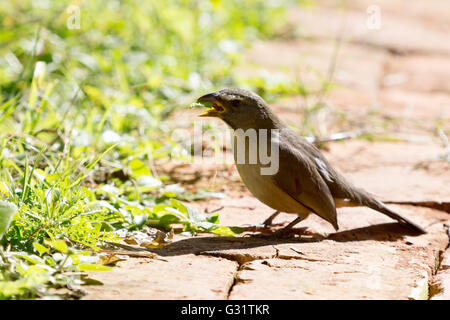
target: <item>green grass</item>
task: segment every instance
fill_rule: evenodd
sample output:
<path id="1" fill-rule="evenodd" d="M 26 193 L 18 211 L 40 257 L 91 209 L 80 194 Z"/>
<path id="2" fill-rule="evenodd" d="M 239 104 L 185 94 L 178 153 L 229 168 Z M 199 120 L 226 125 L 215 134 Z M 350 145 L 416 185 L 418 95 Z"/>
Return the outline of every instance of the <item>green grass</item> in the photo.
<path id="1" fill-rule="evenodd" d="M 175 110 L 186 107 L 201 93 L 237 83 L 231 71 L 243 49 L 256 39 L 269 37 L 283 25 L 285 12 L 289 1 L 269 2 L 263 0 L 241 1 L 174 1 L 48 1 L 48 7 L 42 7 L 47 1 L 8 0 L 0 2 L 0 200 L 16 205 L 18 209 L 0 241 L 0 299 L 40 298 L 49 294 L 48 289 L 84 282 L 71 274 L 90 269 L 108 269 L 98 264 L 87 262 L 103 241 L 117 241 L 119 230 L 137 230 L 147 225 L 167 230 L 174 224 L 181 224 L 185 233 L 209 232 L 230 235 L 239 230 L 217 226 L 218 214 L 203 216 L 179 201 L 203 198 L 212 195 L 203 189 L 192 195 L 177 185 L 168 188 L 166 179 L 156 175 L 152 169 L 158 160 L 169 158 L 177 144 L 170 140 L 170 132 L 175 128 L 168 118 Z M 80 5 L 80 29 L 70 29 L 67 24 L 74 16 L 66 10 L 70 4 Z M 271 93 L 267 85 L 249 79 L 248 86 Z"/>

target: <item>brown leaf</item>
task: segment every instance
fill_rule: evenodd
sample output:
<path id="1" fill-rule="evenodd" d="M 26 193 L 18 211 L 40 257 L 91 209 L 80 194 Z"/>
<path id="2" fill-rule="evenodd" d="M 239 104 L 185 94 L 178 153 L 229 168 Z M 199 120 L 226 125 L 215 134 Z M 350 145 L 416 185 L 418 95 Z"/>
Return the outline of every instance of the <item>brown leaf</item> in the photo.
<path id="1" fill-rule="evenodd" d="M 118 256 L 119 253 L 111 253 L 104 255 L 100 256 L 100 257 L 97 263 L 103 265 L 113 265 L 120 261 L 124 261 L 128 259 L 123 257 Z"/>

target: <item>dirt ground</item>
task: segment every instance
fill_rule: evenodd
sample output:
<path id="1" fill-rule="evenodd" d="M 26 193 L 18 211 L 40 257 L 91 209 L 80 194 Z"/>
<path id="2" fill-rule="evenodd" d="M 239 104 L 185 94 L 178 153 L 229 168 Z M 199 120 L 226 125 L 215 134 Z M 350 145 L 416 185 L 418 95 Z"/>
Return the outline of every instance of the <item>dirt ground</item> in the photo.
<path id="1" fill-rule="evenodd" d="M 338 209 L 339 229 L 338 233 L 328 224 L 313 215 L 297 227 L 308 227 L 306 235 L 280 240 L 273 240 L 255 237 L 249 232 L 237 237 L 221 237 L 208 234 L 190 238 L 176 235 L 173 242 L 155 251 L 160 259 L 134 258 L 121 262 L 111 272 L 91 272 L 89 276 L 99 282 L 85 287 L 85 299 L 450 299 L 450 259 L 448 226 L 450 222 L 450 166 L 443 136 L 438 134 L 438 128 L 450 135 L 450 2 L 446 0 L 417 0 L 410 2 L 399 0 L 359 0 L 349 2 L 347 11 L 336 7 L 333 1 L 321 1 L 313 8 L 298 8 L 290 12 L 290 27 L 283 38 L 254 44 L 237 70 L 244 75 L 258 76 L 264 70 L 303 81 L 310 89 L 318 85 L 317 72 L 326 75 L 333 64 L 336 88 L 323 98 L 328 110 L 317 120 L 325 125 L 326 134 L 358 128 L 377 131 L 374 139 L 354 139 L 327 143 L 322 150 L 330 162 L 356 184 L 377 195 L 399 212 L 427 229 L 428 234 L 414 237 L 388 218 L 367 208 L 359 207 Z M 237 171 L 226 164 L 218 165 L 211 162 L 172 166 L 171 177 L 189 186 L 189 181 L 196 181 L 191 187 L 202 187 L 226 193 L 227 198 L 189 203 L 202 212 L 220 208 L 221 225 L 242 226 L 260 223 L 274 211 L 256 200 L 241 183 Z M 275 113 L 297 129 L 302 124 L 302 109 L 309 102 L 300 96 L 287 96 L 272 103 Z M 367 8 L 375 4 L 381 11 L 380 30 L 367 28 Z M 281 214 L 275 221 L 279 227 L 293 219 L 291 215 Z M 190 109 L 178 118 L 189 123 L 197 112 Z M 336 37 L 340 46 L 336 52 Z"/>

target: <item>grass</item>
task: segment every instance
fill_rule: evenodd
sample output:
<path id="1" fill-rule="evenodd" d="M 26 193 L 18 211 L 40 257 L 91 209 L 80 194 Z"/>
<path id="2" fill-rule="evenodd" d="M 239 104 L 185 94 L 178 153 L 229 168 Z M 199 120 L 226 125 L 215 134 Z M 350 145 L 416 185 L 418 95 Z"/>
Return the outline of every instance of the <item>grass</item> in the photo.
<path id="1" fill-rule="evenodd" d="M 261 0 L 187 0 L 149 1 L 11 0 L 0 3 L 0 299 L 78 298 L 79 294 L 73 288 L 86 282 L 84 272 L 90 270 L 107 271 L 112 258 L 103 259 L 101 249 L 131 235 L 143 236 L 150 246 L 164 245 L 174 230 L 186 236 L 194 236 L 202 232 L 231 236 L 243 231 L 238 228 L 218 226 L 220 213 L 202 214 L 192 209 L 187 202 L 222 195 L 201 189 L 189 192 L 166 176 L 158 175 L 159 164 L 174 160 L 183 160 L 193 146 L 180 144 L 171 137 L 177 128 L 173 120 L 177 110 L 187 108 L 199 95 L 227 86 L 237 86 L 251 89 L 270 102 L 282 95 L 296 95 L 303 98 L 302 121 L 297 129 L 303 136 L 324 137 L 337 127 L 351 130 L 355 127 L 387 129 L 395 119 L 379 121 L 377 114 L 370 114 L 361 121 L 348 117 L 338 108 L 328 103 L 328 93 L 339 85 L 332 80 L 342 39 L 337 36 L 328 74 L 322 75 L 312 67 L 320 86 L 314 89 L 301 81 L 267 72 L 251 78 L 233 74 L 233 67 L 240 62 L 242 51 L 258 39 L 268 39 L 283 30 L 287 11 L 294 0 L 269 1 Z M 380 139 L 394 141 L 390 135 L 374 135 L 373 130 L 366 130 L 359 137 L 368 140 Z M 443 146 L 448 148 L 448 140 L 442 132 Z M 150 235 L 156 227 L 163 236 Z M 218 130 L 213 124 L 207 123 L 207 130 Z M 63 287 L 70 291 L 53 291 Z M 441 157 L 448 160 L 448 152 Z"/>
<path id="2" fill-rule="evenodd" d="M 27 1 L 12 0 L 0 2 L 0 199 L 18 208 L 0 241 L 0 299 L 41 298 L 50 295 L 49 289 L 82 283 L 82 278 L 73 275 L 86 270 L 108 270 L 91 257 L 104 241 L 113 242 L 119 240 L 118 231 L 138 230 L 148 225 L 167 231 L 174 224 L 182 224 L 184 233 L 210 232 L 230 235 L 238 230 L 217 226 L 218 214 L 203 216 L 179 201 L 212 196 L 208 191 L 200 190 L 195 194 L 188 194 L 178 185 L 167 186 L 170 181 L 156 174 L 153 169 L 158 160 L 170 158 L 177 142 L 170 140 L 170 132 L 175 129 L 168 119 L 177 109 L 187 107 L 200 93 L 237 82 L 230 69 L 239 59 L 241 51 L 255 39 L 269 37 L 282 26 L 288 0 L 277 3 L 260 0 L 245 1 L 133 1 Z M 246 85 L 271 93 L 270 88 L 263 83 L 256 84 L 249 80 Z"/>

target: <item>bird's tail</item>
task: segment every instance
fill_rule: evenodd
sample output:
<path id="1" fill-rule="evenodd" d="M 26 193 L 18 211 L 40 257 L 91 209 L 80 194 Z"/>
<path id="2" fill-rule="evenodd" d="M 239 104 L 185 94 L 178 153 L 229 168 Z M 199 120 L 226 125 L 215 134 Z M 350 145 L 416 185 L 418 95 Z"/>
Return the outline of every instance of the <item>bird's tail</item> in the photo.
<path id="1" fill-rule="evenodd" d="M 375 199 L 366 192 L 361 190 L 358 195 L 357 199 L 359 203 L 384 214 L 388 216 L 393 219 L 397 220 L 398 222 L 412 230 L 421 234 L 425 234 L 427 233 L 423 228 L 411 221 L 403 217 L 389 208 L 382 202 Z"/>
<path id="2" fill-rule="evenodd" d="M 371 194 L 364 190 L 356 187 L 347 181 L 341 174 L 336 171 L 332 171 L 332 181 L 328 185 L 335 198 L 348 199 L 350 200 L 347 205 L 351 206 L 354 204 L 366 206 L 382 213 L 397 221 L 411 230 L 420 234 L 425 234 L 427 233 L 423 228 L 403 217 L 389 208 L 382 202 L 375 199 Z M 345 202 L 343 206 L 346 206 Z"/>

